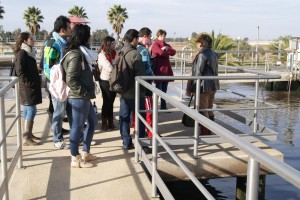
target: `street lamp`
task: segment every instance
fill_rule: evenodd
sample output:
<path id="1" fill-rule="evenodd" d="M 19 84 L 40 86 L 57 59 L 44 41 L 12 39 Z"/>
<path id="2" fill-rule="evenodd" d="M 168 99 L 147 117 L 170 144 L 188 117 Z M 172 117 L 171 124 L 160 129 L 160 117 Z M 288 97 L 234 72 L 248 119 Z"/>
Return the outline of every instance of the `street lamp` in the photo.
<path id="1" fill-rule="evenodd" d="M 240 59 L 239 58 L 240 44 L 240 39 L 242 39 L 238 36 L 237 38 L 238 42 L 238 57 L 237 55 L 238 59 L 239 61 Z"/>

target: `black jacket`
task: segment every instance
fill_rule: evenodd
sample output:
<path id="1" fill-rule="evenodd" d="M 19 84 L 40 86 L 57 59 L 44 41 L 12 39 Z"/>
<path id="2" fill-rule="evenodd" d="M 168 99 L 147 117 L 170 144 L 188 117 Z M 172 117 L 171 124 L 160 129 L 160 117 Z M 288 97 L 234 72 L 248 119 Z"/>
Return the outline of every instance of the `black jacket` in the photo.
<path id="1" fill-rule="evenodd" d="M 19 86 L 20 84 L 20 90 L 21 104 L 24 105 L 36 105 L 42 103 L 41 84 L 41 79 L 38 72 L 36 60 L 32 57 L 28 55 L 28 54 L 25 50 L 21 49 L 16 55 L 15 68 L 17 76 L 20 78 Z"/>
<path id="2" fill-rule="evenodd" d="M 194 61 L 192 65 L 192 76 L 218 76 L 218 58 L 216 53 L 210 48 L 204 48 L 199 51 L 199 52 Z M 203 80 L 201 86 L 202 92 L 206 92 L 219 89 L 219 80 Z M 194 92 L 196 91 L 191 91 Z"/>
<path id="3" fill-rule="evenodd" d="M 63 67 L 66 74 L 66 82 L 70 89 L 68 96 L 68 98 L 75 98 L 92 99 L 96 97 L 95 92 L 95 86 L 93 80 L 93 75 L 91 70 L 89 66 L 86 61 L 84 56 L 79 49 L 75 49 L 77 50 L 72 50 L 66 57 L 63 62 Z"/>

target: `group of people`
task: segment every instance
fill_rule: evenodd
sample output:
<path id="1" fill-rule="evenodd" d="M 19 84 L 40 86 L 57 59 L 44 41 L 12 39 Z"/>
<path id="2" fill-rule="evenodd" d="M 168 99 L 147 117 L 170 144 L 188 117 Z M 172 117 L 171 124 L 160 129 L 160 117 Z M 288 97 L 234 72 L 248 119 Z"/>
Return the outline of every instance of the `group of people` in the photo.
<path id="1" fill-rule="evenodd" d="M 113 112 L 116 93 L 110 90 L 109 80 L 116 61 L 116 42 L 114 38 L 109 36 L 105 37 L 98 54 L 90 49 L 91 32 L 89 26 L 84 24 L 77 24 L 73 26 L 71 21 L 65 16 L 59 16 L 54 23 L 53 31 L 45 42 L 41 63 L 46 79 L 46 85 L 49 89 L 51 67 L 60 62 L 63 68 L 64 79 L 70 89 L 67 100 L 62 102 L 50 93 L 50 101 L 53 107 L 51 118 L 51 129 L 53 133 L 53 139 L 54 147 L 61 149 L 70 149 L 72 158 L 71 167 L 86 168 L 93 167 L 92 161 L 97 157 L 89 153 L 94 133 L 98 123 L 96 113 L 91 102 L 95 97 L 95 83 L 93 73 L 97 67 L 101 73 L 98 80 L 101 90 L 103 101 L 101 112 L 101 129 L 105 131 L 116 130 L 113 120 Z M 129 29 L 124 36 L 124 45 L 119 51 L 127 52 L 125 58 L 129 68 L 133 73 L 132 83 L 134 83 L 134 76 L 174 76 L 169 58 L 177 53 L 165 40 L 167 33 L 161 29 L 156 32 L 157 39 L 152 43 L 152 32 L 149 28 L 145 27 L 139 30 Z M 33 50 L 34 40 L 30 33 L 24 32 L 18 36 L 15 47 L 15 59 L 16 73 L 20 80 L 20 94 L 23 107 L 22 117 L 24 121 L 23 145 L 39 145 L 40 138 L 33 135 L 32 131 L 34 119 L 37 111 L 36 105 L 42 103 L 41 83 Z M 135 94 L 135 84 L 129 84 L 128 90 L 120 95 L 120 109 L 119 113 L 120 131 L 124 149 L 128 150 L 134 148 L 130 132 L 130 127 L 132 122 L 134 127 Z M 199 52 L 194 60 L 192 76 L 217 74 L 217 59 L 214 53 L 210 50 L 211 44 L 207 39 L 208 35 L 200 35 L 199 44 Z M 204 81 L 203 86 L 204 98 L 202 107 L 210 106 L 215 92 L 218 88 L 218 83 L 214 81 Z M 140 110 L 152 110 L 152 92 L 141 86 L 140 91 Z M 70 127 L 70 144 L 65 143 L 62 125 L 66 114 Z M 145 128 L 144 124 L 139 119 L 139 137 L 152 137 L 151 131 Z M 168 81 L 155 81 L 156 87 L 167 93 Z M 152 124 L 152 112 L 141 113 L 151 127 Z M 161 99 L 160 109 L 167 109 L 165 100 Z M 79 153 L 79 143 L 83 143 L 82 152 Z M 212 114 L 202 113 L 206 116 L 212 118 Z M 194 92 L 188 89 L 188 93 Z M 148 81 L 151 85 L 153 81 Z"/>

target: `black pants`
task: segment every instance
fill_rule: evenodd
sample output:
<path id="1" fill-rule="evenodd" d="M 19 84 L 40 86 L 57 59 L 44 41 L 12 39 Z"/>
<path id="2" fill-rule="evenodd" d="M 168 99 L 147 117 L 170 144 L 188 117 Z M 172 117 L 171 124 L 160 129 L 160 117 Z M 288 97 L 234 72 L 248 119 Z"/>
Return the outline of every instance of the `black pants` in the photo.
<path id="1" fill-rule="evenodd" d="M 116 93 L 109 90 L 109 81 L 101 80 L 100 82 L 100 86 L 102 94 L 103 101 L 102 110 L 102 117 L 108 118 L 113 116 L 113 105 L 115 100 L 116 94 Z"/>

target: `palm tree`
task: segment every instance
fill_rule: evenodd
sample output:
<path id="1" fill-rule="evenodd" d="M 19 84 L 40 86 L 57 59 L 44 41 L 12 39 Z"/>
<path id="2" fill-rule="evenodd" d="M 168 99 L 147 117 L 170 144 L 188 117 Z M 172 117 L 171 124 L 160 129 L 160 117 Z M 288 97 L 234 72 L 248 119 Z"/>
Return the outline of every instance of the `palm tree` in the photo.
<path id="1" fill-rule="evenodd" d="M 38 32 L 40 28 L 40 24 L 38 23 L 42 23 L 44 18 L 41 14 L 41 10 L 33 6 L 34 7 L 28 7 L 27 10 L 25 10 L 23 18 L 27 22 L 25 22 L 27 27 L 29 28 L 29 32 L 34 36 L 35 36 L 37 32 Z"/>
<path id="2" fill-rule="evenodd" d="M 124 24 L 126 19 L 128 19 L 127 10 L 126 8 L 122 8 L 121 5 L 114 5 L 114 7 L 110 9 L 107 13 L 108 18 L 109 22 L 112 26 L 113 30 L 116 32 L 117 36 L 117 42 L 119 43 L 120 34 L 123 28 L 123 24 Z"/>
<path id="3" fill-rule="evenodd" d="M 88 19 L 87 14 L 85 11 L 86 10 L 82 7 L 74 6 L 73 8 L 68 11 L 70 17 L 76 16 L 77 17 L 83 18 L 84 19 Z"/>
<path id="4" fill-rule="evenodd" d="M 4 8 L 3 6 L 0 6 L 0 19 L 3 19 L 3 14 L 5 13 Z M 0 1 L 0 3 L 1 3 L 1 2 Z"/>

